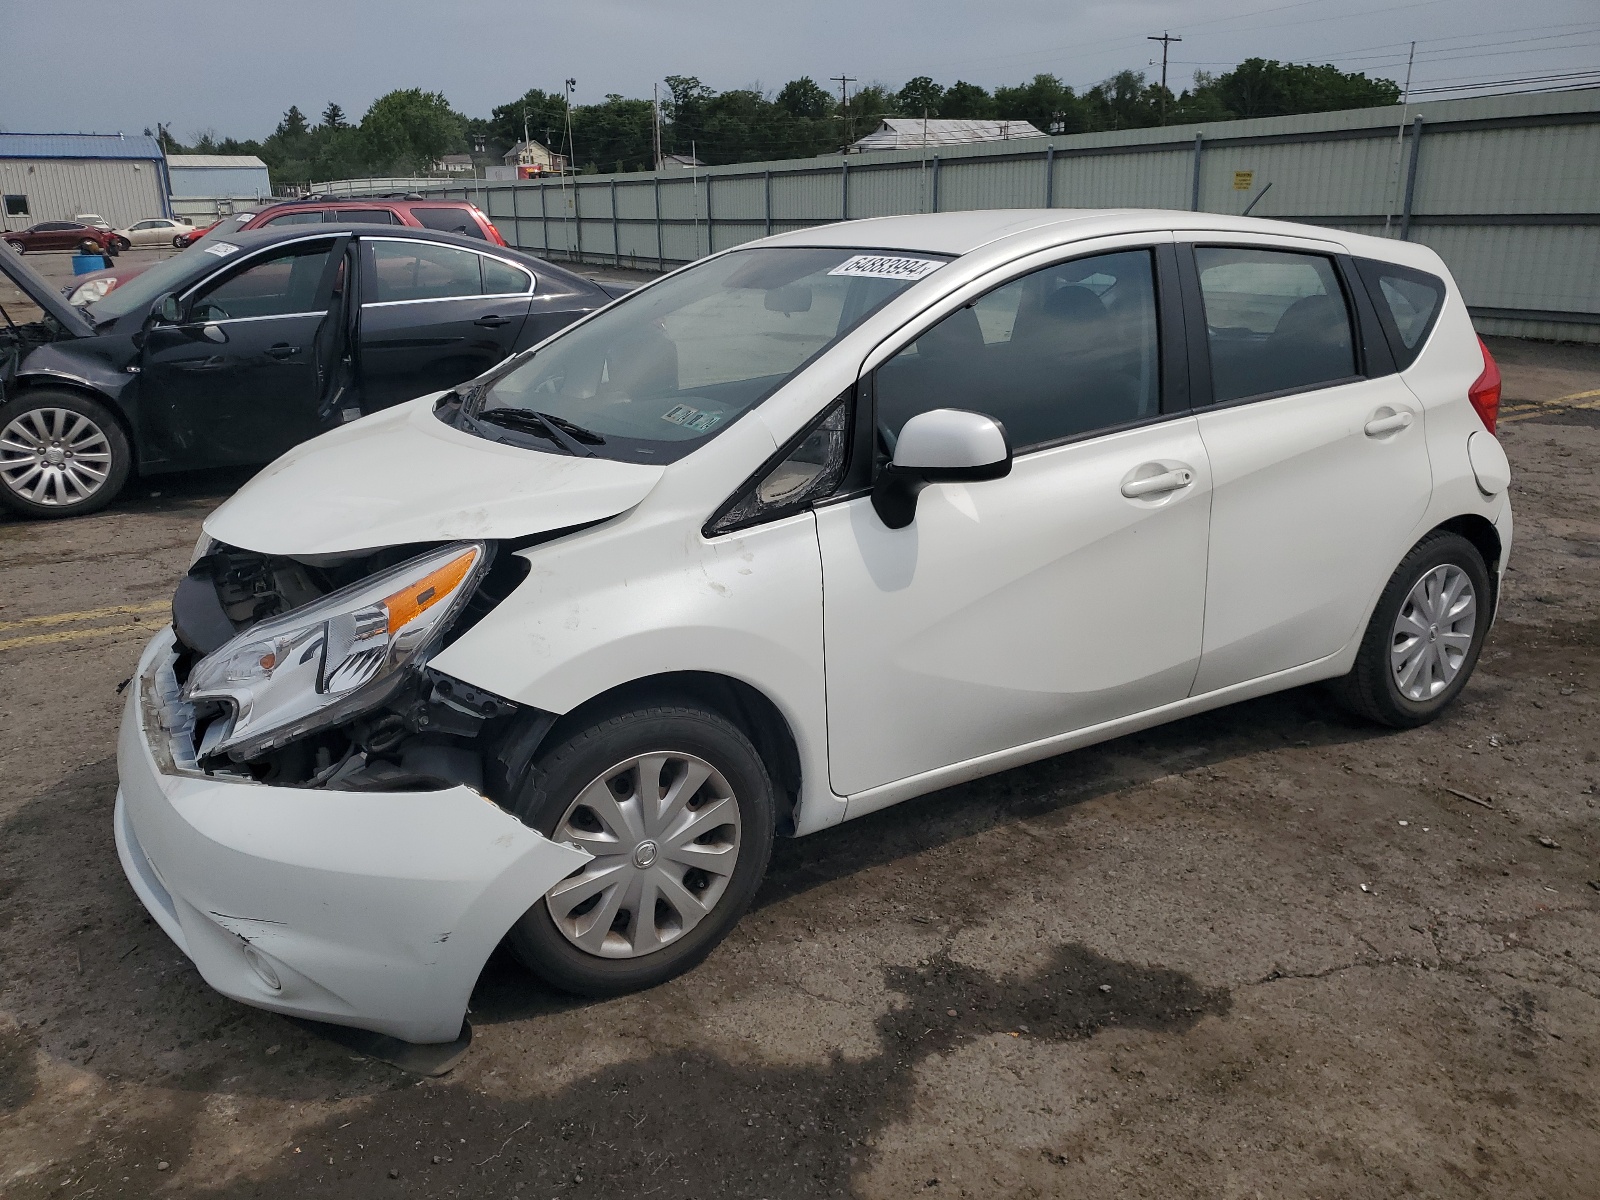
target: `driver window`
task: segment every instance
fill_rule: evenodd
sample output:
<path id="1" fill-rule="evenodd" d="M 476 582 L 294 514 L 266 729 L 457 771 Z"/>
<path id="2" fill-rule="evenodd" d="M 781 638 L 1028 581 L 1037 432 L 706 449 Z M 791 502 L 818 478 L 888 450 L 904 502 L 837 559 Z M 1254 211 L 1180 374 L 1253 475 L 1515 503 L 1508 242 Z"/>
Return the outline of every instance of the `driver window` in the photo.
<path id="1" fill-rule="evenodd" d="M 876 380 L 877 421 L 889 449 L 910 416 L 937 408 L 958 408 L 986 413 L 1004 424 L 1016 452 L 1159 415 L 1159 345 L 1153 257 L 1146 249 L 1090 257 L 1052 265 L 994 290 L 943 319 L 878 369 Z"/>
<path id="2" fill-rule="evenodd" d="M 325 242 L 299 243 L 263 257 L 203 288 L 189 310 L 192 321 L 216 321 L 241 318 L 278 316 L 320 311 L 318 292 L 331 247 Z"/>

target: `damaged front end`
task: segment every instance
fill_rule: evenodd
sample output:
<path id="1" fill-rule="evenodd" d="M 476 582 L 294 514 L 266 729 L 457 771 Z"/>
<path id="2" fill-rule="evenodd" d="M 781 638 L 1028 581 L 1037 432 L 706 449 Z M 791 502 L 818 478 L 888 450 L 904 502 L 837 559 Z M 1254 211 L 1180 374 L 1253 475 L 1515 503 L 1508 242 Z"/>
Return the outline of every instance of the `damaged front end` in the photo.
<path id="1" fill-rule="evenodd" d="M 181 648 L 173 668 L 184 701 L 192 710 L 193 757 L 201 769 L 275 785 L 362 791 L 414 791 L 462 784 L 505 803 L 519 755 L 505 743 L 523 741 L 529 724 L 545 724 L 541 716 L 427 667 L 430 657 L 469 629 L 525 577 L 528 562 L 488 541 L 400 547 L 353 555 L 296 558 L 259 554 L 203 539 L 194 561 L 173 598 L 173 630 Z"/>
<path id="2" fill-rule="evenodd" d="M 361 554 L 299 558 L 258 554 L 204 539 L 175 599 L 173 628 L 156 634 L 142 656 L 119 736 L 115 836 L 125 875 L 146 908 L 214 988 L 245 1003 L 292 1015 L 376 1031 L 412 1043 L 452 1043 L 460 1037 L 468 999 L 485 961 L 514 921 L 589 857 L 580 849 L 548 840 L 509 812 L 513 784 L 554 717 L 482 692 L 428 667 L 431 656 L 474 624 L 522 580 L 528 564 L 508 546 L 486 541 L 414 545 Z"/>

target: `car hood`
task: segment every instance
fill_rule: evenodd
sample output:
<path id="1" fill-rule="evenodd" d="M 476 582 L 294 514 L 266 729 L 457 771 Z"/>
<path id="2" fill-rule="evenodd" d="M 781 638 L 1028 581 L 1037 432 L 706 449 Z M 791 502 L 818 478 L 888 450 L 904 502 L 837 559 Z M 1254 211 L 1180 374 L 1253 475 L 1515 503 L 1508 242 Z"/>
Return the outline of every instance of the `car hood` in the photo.
<path id="1" fill-rule="evenodd" d="M 91 336 L 94 331 L 93 326 L 79 310 L 69 305 L 61 295 L 19 255 L 4 246 L 0 246 L 0 272 L 30 299 L 71 333 L 80 336 Z"/>
<path id="2" fill-rule="evenodd" d="M 444 424 L 434 416 L 435 394 L 360 420 L 300 445 L 265 468 L 205 521 L 205 533 L 225 543 L 261 553 L 298 557 L 364 551 L 399 544 L 467 539 L 516 538 L 607 519 L 634 507 L 651 491 L 665 468 L 526 449 L 488 441 Z"/>

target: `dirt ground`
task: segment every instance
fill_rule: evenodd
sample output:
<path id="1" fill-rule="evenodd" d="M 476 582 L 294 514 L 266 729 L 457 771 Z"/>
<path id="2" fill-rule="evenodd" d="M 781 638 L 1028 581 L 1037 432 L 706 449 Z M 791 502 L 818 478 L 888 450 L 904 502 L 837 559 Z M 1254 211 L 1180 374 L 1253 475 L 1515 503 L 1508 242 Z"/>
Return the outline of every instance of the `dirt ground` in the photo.
<path id="1" fill-rule="evenodd" d="M 1517 546 L 1500 616 L 1476 676 L 1456 707 L 1431 727 L 1400 734 L 1354 723 L 1313 688 L 1255 701 L 913 801 L 808 839 L 781 843 L 755 909 L 707 964 L 667 986 L 610 1002 L 578 1002 L 544 991 L 501 955 L 490 961 L 473 1001 L 474 1045 L 449 1075 L 423 1080 L 211 992 L 140 906 L 119 871 L 111 830 L 118 685 L 162 613 L 204 516 L 243 476 L 214 475 L 142 485 L 104 515 L 61 524 L 0 523 L 0 1140 L 0 1196 L 11 1197 L 702 1197 L 1421 1196 L 1592 1197 L 1600 1190 L 1600 813 L 1600 350 L 1494 342 L 1508 379 L 1504 440 L 1516 470 Z"/>

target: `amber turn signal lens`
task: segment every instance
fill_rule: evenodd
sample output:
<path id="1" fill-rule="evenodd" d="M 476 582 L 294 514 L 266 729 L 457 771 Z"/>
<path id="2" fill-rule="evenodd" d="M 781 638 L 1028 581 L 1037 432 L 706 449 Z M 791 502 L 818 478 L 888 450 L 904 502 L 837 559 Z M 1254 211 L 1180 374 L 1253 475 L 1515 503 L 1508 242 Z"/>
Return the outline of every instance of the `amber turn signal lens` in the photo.
<path id="1" fill-rule="evenodd" d="M 382 602 L 388 614 L 387 629 L 391 636 L 434 604 L 451 595 L 472 568 L 479 552 L 474 549 L 464 552 L 419 580 L 388 596 Z"/>

